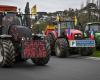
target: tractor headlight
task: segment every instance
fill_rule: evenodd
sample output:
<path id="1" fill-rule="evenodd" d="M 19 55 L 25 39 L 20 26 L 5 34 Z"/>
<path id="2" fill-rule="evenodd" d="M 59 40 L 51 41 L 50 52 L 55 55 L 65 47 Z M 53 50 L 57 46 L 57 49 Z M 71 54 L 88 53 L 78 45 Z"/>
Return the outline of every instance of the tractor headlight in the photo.
<path id="1" fill-rule="evenodd" d="M 81 37 L 80 33 L 78 36 Z"/>
<path id="2" fill-rule="evenodd" d="M 81 34 L 77 34 L 73 36 L 75 37 L 73 38 L 77 39 L 81 39 Z"/>
<path id="3" fill-rule="evenodd" d="M 75 37 L 78 37 L 78 35 L 75 35 Z"/>
<path id="4" fill-rule="evenodd" d="M 27 40 L 29 40 L 29 37 L 27 37 Z"/>
<path id="5" fill-rule="evenodd" d="M 26 40 L 25 39 L 25 37 L 22 37 L 22 41 Z"/>

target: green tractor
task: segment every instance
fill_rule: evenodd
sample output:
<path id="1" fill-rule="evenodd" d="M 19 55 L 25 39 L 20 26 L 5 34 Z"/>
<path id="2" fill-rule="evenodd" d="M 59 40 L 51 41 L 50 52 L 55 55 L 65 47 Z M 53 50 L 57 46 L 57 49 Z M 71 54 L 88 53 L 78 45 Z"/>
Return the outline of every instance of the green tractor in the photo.
<path id="1" fill-rule="evenodd" d="M 88 37 L 90 33 L 90 31 L 93 31 L 94 37 L 96 44 L 96 48 L 100 48 L 100 22 L 93 22 L 89 23 L 86 23 L 84 27 L 85 29 L 84 28 L 85 36 L 86 37 Z"/>

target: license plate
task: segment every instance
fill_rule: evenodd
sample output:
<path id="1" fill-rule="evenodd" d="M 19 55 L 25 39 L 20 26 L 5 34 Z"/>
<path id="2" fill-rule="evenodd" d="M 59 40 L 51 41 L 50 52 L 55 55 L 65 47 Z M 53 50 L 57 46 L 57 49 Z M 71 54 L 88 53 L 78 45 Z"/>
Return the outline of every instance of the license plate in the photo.
<path id="1" fill-rule="evenodd" d="M 70 47 L 95 47 L 95 40 L 69 40 L 69 43 Z"/>

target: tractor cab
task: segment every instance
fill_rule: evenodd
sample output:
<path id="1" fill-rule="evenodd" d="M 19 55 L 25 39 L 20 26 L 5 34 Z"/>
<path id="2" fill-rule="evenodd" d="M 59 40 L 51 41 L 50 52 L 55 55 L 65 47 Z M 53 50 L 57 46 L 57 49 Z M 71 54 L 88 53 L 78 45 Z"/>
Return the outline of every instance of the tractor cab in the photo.
<path id="1" fill-rule="evenodd" d="M 94 23 L 90 23 L 86 24 L 85 29 L 85 31 L 89 31 L 93 30 L 95 32 L 100 32 L 100 22 L 96 22 Z"/>
<path id="2" fill-rule="evenodd" d="M 59 21 L 61 22 L 57 22 L 56 27 L 57 29 L 60 24 L 60 28 L 63 29 L 68 29 L 70 26 L 70 29 L 74 29 L 74 25 L 75 27 L 74 22 L 75 21 Z"/>
<path id="3" fill-rule="evenodd" d="M 2 17 L 1 15 L 1 22 L 0 33 L 3 34 L 8 34 L 14 36 L 13 38 L 15 39 L 15 37 L 17 41 L 22 40 L 20 39 L 24 36 L 27 37 L 31 37 L 32 34 L 31 29 L 30 29 L 24 25 L 24 23 L 22 19 L 22 15 L 21 15 L 16 12 L 12 11 L 8 12 L 10 11 L 5 11 L 1 13 Z M 17 35 L 16 34 L 18 35 L 17 39 L 16 36 L 13 35 Z"/>
<path id="4" fill-rule="evenodd" d="M 84 36 L 88 37 L 90 35 L 90 31 L 92 31 L 92 33 L 94 36 L 95 41 L 96 43 L 96 47 L 100 47 L 100 22 L 90 22 L 92 23 L 87 23 L 85 26 L 85 30 L 84 30 L 86 35 Z"/>
<path id="5" fill-rule="evenodd" d="M 17 12 L 17 7 L 13 6 L 9 6 L 5 5 L 1 6 L 3 5 L 0 5 L 0 25 L 1 23 L 0 32 L 1 34 L 5 34 L 9 35 L 7 34 L 14 36 L 13 38 L 18 41 L 20 41 L 23 36 L 25 37 L 29 37 L 29 39 L 32 35 L 32 32 L 30 28 L 26 26 L 26 24 L 24 20 L 25 20 L 25 15 L 21 14 Z M 15 35 L 19 35 L 17 37 L 17 39 Z"/>
<path id="6" fill-rule="evenodd" d="M 74 29 L 75 25 L 74 26 L 74 21 L 70 20 L 65 20 L 67 21 L 62 21 L 56 22 L 56 25 L 55 25 L 57 33 L 58 33 L 58 37 L 61 37 L 65 35 L 63 34 L 67 33 L 65 31 L 69 29 Z"/>
<path id="7" fill-rule="evenodd" d="M 12 21 L 14 16 L 15 16 L 17 9 L 17 7 L 15 6 L 1 5 L 0 6 L 0 35 L 2 32 L 2 28 L 4 28 L 6 26 L 7 29 L 8 27 L 7 26 L 9 26 Z M 6 32 L 6 31 L 5 30 L 5 32 Z"/>
<path id="8" fill-rule="evenodd" d="M 0 6 L 0 26 L 2 23 L 2 26 L 8 26 L 13 24 L 14 25 L 22 25 L 26 26 L 24 22 L 23 24 L 24 21 L 23 20 L 25 19 L 25 15 L 20 13 L 20 12 L 21 11 L 17 12 L 17 7 L 15 6 L 1 5 Z"/>

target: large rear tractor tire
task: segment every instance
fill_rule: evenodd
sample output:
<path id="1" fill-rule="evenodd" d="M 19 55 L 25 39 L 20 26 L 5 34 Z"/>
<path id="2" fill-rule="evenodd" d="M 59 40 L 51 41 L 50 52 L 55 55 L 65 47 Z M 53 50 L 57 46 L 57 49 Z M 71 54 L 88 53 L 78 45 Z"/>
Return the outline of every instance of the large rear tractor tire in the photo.
<path id="1" fill-rule="evenodd" d="M 56 56 L 62 58 L 70 56 L 69 55 L 69 49 L 67 40 L 63 38 L 60 38 L 56 40 L 55 47 L 55 52 Z"/>
<path id="2" fill-rule="evenodd" d="M 81 52 L 81 56 L 91 56 L 94 52 L 94 48 L 83 48 Z"/>
<path id="3" fill-rule="evenodd" d="M 10 40 L 1 40 L 0 45 L 0 63 L 1 67 L 10 67 L 14 64 L 15 60 L 15 52 L 13 44 Z"/>
<path id="4" fill-rule="evenodd" d="M 37 65 L 42 66 L 46 65 L 49 61 L 50 60 L 50 56 L 51 50 L 50 52 L 50 47 L 49 43 L 46 43 L 46 47 L 45 48 L 47 49 L 45 49 L 47 52 L 46 57 L 42 58 L 33 58 L 31 59 L 34 64 Z"/>
<path id="5" fill-rule="evenodd" d="M 49 54 L 54 55 L 55 55 L 55 40 L 52 34 L 49 34 L 47 38 L 48 40 L 49 45 L 50 43 L 50 47 L 51 53 Z"/>

